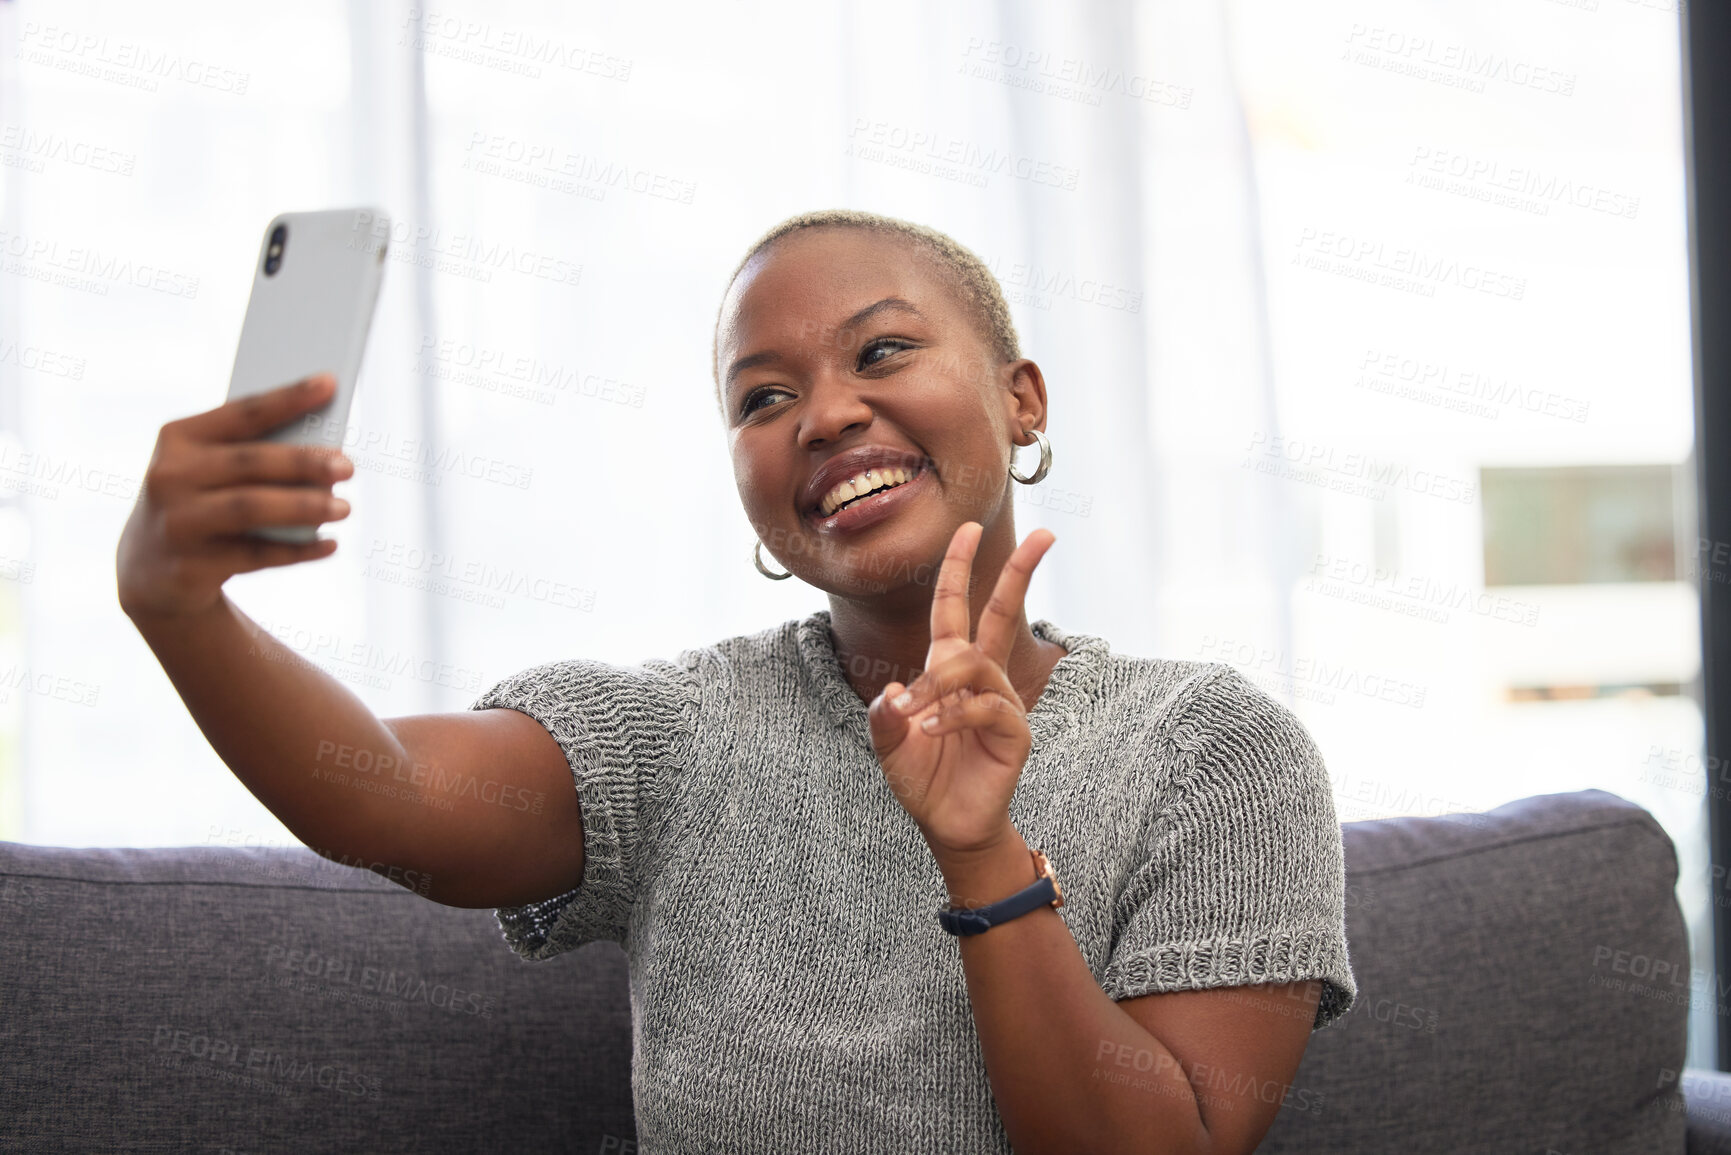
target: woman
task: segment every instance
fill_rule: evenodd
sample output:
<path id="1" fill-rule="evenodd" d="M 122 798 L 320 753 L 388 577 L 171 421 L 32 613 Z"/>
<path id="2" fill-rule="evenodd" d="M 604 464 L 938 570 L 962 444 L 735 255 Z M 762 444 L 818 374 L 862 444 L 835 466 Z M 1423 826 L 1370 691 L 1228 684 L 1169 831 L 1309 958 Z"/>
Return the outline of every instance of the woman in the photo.
<path id="1" fill-rule="evenodd" d="M 632 961 L 635 1107 L 642 1151 L 1250 1152 L 1288 1094 L 1310 1032 L 1344 1014 L 1356 996 L 1344 938 L 1342 848 L 1323 760 L 1296 717 L 1227 666 L 1116 655 L 1102 639 L 1025 619 L 1023 595 L 1054 535 L 1037 530 L 1016 546 L 1010 485 L 1044 478 L 1052 459 L 1042 373 L 1022 355 L 999 288 L 983 263 L 943 234 L 886 217 L 831 211 L 787 220 L 752 247 L 725 293 L 716 328 L 714 373 L 740 495 L 763 551 L 830 596 L 826 612 L 628 668 L 580 659 L 538 665 L 492 687 L 466 713 L 380 721 L 333 679 L 302 664 L 268 660 L 273 642 L 220 594 L 229 573 L 327 555 L 335 545 L 255 543 L 232 536 L 251 525 L 323 522 L 331 477 L 317 453 L 257 443 L 257 434 L 328 397 L 328 385 L 283 390 L 167 425 L 120 551 L 121 599 L 227 765 L 310 847 L 414 868 L 437 882 L 427 896 L 450 905 L 495 907 L 511 949 L 539 960 L 602 937 L 622 943 Z M 401 805 L 307 779 L 308 735 L 546 794 L 555 803 L 532 817 L 471 801 L 405 819 Z M 1015 447 L 1035 443 L 1042 458 L 1031 478 L 1014 465 Z"/>

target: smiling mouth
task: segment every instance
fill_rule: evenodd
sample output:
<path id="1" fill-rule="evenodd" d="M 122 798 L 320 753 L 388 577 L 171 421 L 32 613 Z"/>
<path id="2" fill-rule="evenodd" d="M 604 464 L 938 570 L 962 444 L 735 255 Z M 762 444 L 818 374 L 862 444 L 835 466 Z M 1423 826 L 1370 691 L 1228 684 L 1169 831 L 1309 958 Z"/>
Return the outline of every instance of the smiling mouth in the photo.
<path id="1" fill-rule="evenodd" d="M 869 497 L 881 494 L 910 483 L 924 472 L 924 465 L 911 470 L 900 468 L 876 468 L 866 471 L 865 488 L 858 488 L 849 483 L 847 489 L 853 489 L 852 496 L 847 496 L 846 490 L 840 493 L 833 490 L 821 500 L 811 514 L 816 519 L 825 520 Z"/>

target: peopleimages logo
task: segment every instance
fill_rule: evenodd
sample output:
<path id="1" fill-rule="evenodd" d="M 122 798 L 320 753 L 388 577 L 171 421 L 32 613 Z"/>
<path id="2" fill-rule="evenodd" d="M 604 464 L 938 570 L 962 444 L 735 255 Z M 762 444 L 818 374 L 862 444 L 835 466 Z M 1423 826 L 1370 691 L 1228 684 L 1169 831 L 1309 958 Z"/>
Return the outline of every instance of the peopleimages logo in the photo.
<path id="1" fill-rule="evenodd" d="M 1641 198 L 1525 165 L 1508 165 L 1499 160 L 1419 144 L 1410 162 L 1406 182 L 1444 191 L 1473 195 L 1467 188 L 1477 187 L 1480 193 L 1507 193 L 1516 199 L 1503 203 L 1547 216 L 1550 205 L 1558 203 L 1619 218 L 1635 219 Z M 1461 189 L 1442 183 L 1445 178 L 1461 183 Z"/>
<path id="2" fill-rule="evenodd" d="M 0 436 L 0 491 L 25 492 L 48 499 L 58 499 L 62 489 L 106 496 L 130 502 L 136 499 L 142 487 L 142 479 L 112 472 L 72 459 L 27 449 L 8 436 Z"/>
<path id="3" fill-rule="evenodd" d="M 1047 309 L 1051 303 L 1043 298 L 1063 297 L 1077 302 L 1134 314 L 1140 312 L 1144 293 L 1097 278 L 1077 275 L 1069 271 L 1044 267 L 1025 262 L 1007 262 L 989 256 L 983 261 L 1012 298 L 1018 289 L 1026 291 L 1028 303 Z"/>
<path id="4" fill-rule="evenodd" d="M 160 1024 L 155 1027 L 151 1044 L 162 1066 L 181 1066 L 184 1056 L 209 1070 L 261 1080 L 275 1093 L 299 1085 L 308 1085 L 358 1098 L 380 1098 L 382 1084 L 378 1077 L 335 1064 L 316 1062 L 263 1046 L 248 1045 L 241 1040 Z"/>
<path id="5" fill-rule="evenodd" d="M 533 28 L 507 27 L 415 7 L 409 9 L 402 23 L 399 46 L 534 79 L 540 78 L 545 72 L 581 74 L 621 82 L 629 81 L 634 61 L 536 32 Z"/>
<path id="6" fill-rule="evenodd" d="M 50 162 L 123 176 L 132 176 L 137 156 L 54 132 L 39 132 L 20 125 L 8 124 L 0 127 L 0 155 L 0 164 L 10 167 L 21 167 L 30 172 L 42 172 Z"/>
<path id="7" fill-rule="evenodd" d="M 492 1018 L 497 1002 L 493 996 L 392 967 L 362 964 L 358 966 L 353 958 L 324 954 L 311 947 L 290 947 L 274 942 L 266 948 L 264 958 L 267 966 L 316 979 L 328 984 L 348 984 L 364 994 L 374 994 L 401 1004 L 418 1003 L 450 1013 Z"/>
<path id="8" fill-rule="evenodd" d="M 348 424 L 339 429 L 336 420 L 313 413 L 302 418 L 302 429 L 318 442 L 333 444 L 340 436 L 342 447 L 355 461 L 357 468 L 372 468 L 375 461 L 393 467 L 394 474 L 437 485 L 447 473 L 515 488 L 527 489 L 532 481 L 534 468 L 481 454 L 470 454 L 451 446 L 436 446 L 417 438 L 400 436 L 390 430 L 375 430 Z"/>
<path id="9" fill-rule="evenodd" d="M 168 80 L 238 96 L 246 94 L 251 74 L 168 51 L 159 51 L 145 44 L 26 20 L 15 55 L 18 59 L 78 75 L 151 92 L 159 91 L 161 81 Z"/>
<path id="10" fill-rule="evenodd" d="M 963 61 L 956 71 L 975 78 L 993 80 L 1001 84 L 1093 106 L 1101 105 L 1103 94 L 1112 94 L 1138 101 L 1187 110 L 1194 94 L 1193 88 L 1078 58 L 1007 42 L 970 37 L 962 53 Z"/>
<path id="11" fill-rule="evenodd" d="M 643 409 L 647 388 L 578 367 L 549 363 L 532 354 L 429 335 L 421 338 L 417 368 L 427 375 L 488 391 L 548 404 L 553 404 L 561 393 L 638 409 Z"/>
<path id="12" fill-rule="evenodd" d="M 856 118 L 844 154 L 864 160 L 875 161 L 984 188 L 992 175 L 1007 176 L 1037 184 L 1074 192 L 1080 175 L 1077 168 L 935 132 L 909 128 L 886 121 Z"/>
<path id="13" fill-rule="evenodd" d="M 1325 1103 L 1323 1093 L 1271 1079 L 1260 1079 L 1251 1073 L 1196 1062 L 1184 1070 L 1170 1054 L 1132 1046 L 1112 1039 L 1102 1039 L 1097 1047 L 1091 1080 L 1126 1086 L 1142 1092 L 1170 1093 L 1189 1083 L 1184 1092 L 1197 1094 L 1209 1107 L 1230 1110 L 1247 1096 L 1269 1105 L 1278 1104 L 1283 1110 L 1319 1113 Z M 1161 1077 L 1168 1071 L 1179 1077 Z M 1213 1096 L 1208 1092 L 1224 1092 Z"/>
<path id="14" fill-rule="evenodd" d="M 1267 679 L 1300 696 L 1307 696 L 1326 704 L 1334 704 L 1334 692 L 1346 693 L 1401 706 L 1422 708 L 1429 688 L 1397 678 L 1322 658 L 1291 656 L 1282 651 L 1235 639 L 1224 639 L 1205 633 L 1198 651 L 1203 656 L 1238 667 L 1242 674 L 1258 684 Z"/>
<path id="15" fill-rule="evenodd" d="M 1457 258 L 1432 254 L 1412 247 L 1389 245 L 1379 239 L 1306 226 L 1299 234 L 1290 264 L 1317 271 L 1324 271 L 1433 297 L 1437 286 L 1453 287 L 1512 301 L 1523 300 L 1528 279 Z"/>
<path id="16" fill-rule="evenodd" d="M 0 269 L 9 275 L 54 284 L 106 296 L 111 285 L 123 284 L 188 300 L 196 299 L 200 282 L 197 276 L 165 266 L 136 261 L 130 257 L 84 245 L 62 244 L 58 238 L 0 230 Z"/>
<path id="17" fill-rule="evenodd" d="M 1382 500 L 1391 488 L 1460 503 L 1473 503 L 1478 493 L 1476 482 L 1439 472 L 1392 462 L 1380 462 L 1368 455 L 1311 440 L 1254 432 L 1249 439 L 1244 467 L 1269 475 L 1312 484 L 1340 492 Z"/>
<path id="18" fill-rule="evenodd" d="M 1439 580 L 1428 576 L 1410 574 L 1348 558 L 1318 552 L 1302 588 L 1410 616 L 1447 623 L 1450 612 L 1459 610 L 1489 619 L 1529 626 L 1537 624 L 1540 606 L 1501 594 L 1494 595 L 1467 582 Z"/>
<path id="19" fill-rule="evenodd" d="M 348 243 L 349 247 L 374 251 L 380 242 L 389 241 L 389 259 L 489 283 L 495 271 L 504 271 L 574 287 L 580 284 L 584 265 L 522 246 L 482 240 L 479 236 L 453 232 L 399 218 L 383 221 L 367 210 L 356 210 Z"/>
<path id="20" fill-rule="evenodd" d="M 1474 92 L 1485 92 L 1487 82 L 1499 82 L 1554 95 L 1571 96 L 1577 76 L 1493 51 L 1484 51 L 1460 43 L 1440 43 L 1428 35 L 1407 33 L 1401 30 L 1354 23 L 1347 35 L 1342 60 Z"/>
<path id="21" fill-rule="evenodd" d="M 1371 347 L 1363 354 L 1354 386 L 1376 392 L 1431 401 L 1453 410 L 1495 419 L 1503 408 L 1580 423 L 1586 422 L 1590 406 L 1588 401 L 1547 390 L 1523 386 L 1502 375 Z"/>
<path id="22" fill-rule="evenodd" d="M 606 190 L 617 189 L 683 204 L 691 204 L 695 194 L 696 182 L 580 152 L 573 152 L 554 143 L 527 140 L 481 131 L 472 131 L 462 168 L 490 175 L 498 175 L 562 192 L 578 193 L 587 190 L 600 194 L 589 199 L 604 199 Z"/>

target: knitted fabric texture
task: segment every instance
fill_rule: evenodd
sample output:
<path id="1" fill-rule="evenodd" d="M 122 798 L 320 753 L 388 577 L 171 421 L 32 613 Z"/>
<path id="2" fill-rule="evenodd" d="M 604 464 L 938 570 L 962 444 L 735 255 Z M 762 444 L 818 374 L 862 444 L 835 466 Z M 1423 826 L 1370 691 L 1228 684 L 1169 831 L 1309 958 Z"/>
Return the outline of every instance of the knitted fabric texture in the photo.
<path id="1" fill-rule="evenodd" d="M 544 901 L 495 912 L 509 947 L 526 959 L 543 960 L 599 938 L 619 942 L 629 959 L 633 1031 L 632 1084 L 640 1150 L 647 1155 L 726 1152 L 1010 1152 L 973 1021 L 957 940 L 942 930 L 935 912 L 949 900 L 942 876 L 915 825 L 894 799 L 871 745 L 865 704 L 846 680 L 833 647 L 827 610 L 770 629 L 627 667 L 576 658 L 533 667 L 492 686 L 470 708 L 512 707 L 540 721 L 568 756 L 581 808 L 586 852 L 582 886 Z M 1114 1001 L 1157 992 L 1322 979 L 1314 1030 L 1345 1014 L 1357 994 L 1345 942 L 1343 849 L 1324 761 L 1291 711 L 1225 664 L 1132 657 L 1042 620 L 1029 628 L 1066 649 L 1028 718 L 1033 739 L 1009 812 L 1028 845 L 1046 852 L 1066 896 L 1060 914 L 1097 982 Z"/>

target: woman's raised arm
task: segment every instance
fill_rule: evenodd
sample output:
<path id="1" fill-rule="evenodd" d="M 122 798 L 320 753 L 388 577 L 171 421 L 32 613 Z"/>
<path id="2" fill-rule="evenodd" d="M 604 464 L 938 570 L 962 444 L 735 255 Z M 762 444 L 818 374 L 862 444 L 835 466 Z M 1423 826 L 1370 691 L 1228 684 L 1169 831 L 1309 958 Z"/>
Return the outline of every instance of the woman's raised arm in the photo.
<path id="1" fill-rule="evenodd" d="M 335 542 L 289 544 L 249 539 L 244 531 L 256 526 L 320 523 L 346 516 L 347 504 L 331 496 L 331 486 L 353 470 L 340 453 L 263 441 L 260 435 L 328 399 L 334 383 L 322 376 L 169 423 L 162 428 L 140 498 L 118 543 L 117 570 L 120 604 L 157 657 L 211 746 L 247 788 L 301 840 L 326 858 L 365 866 L 436 902 L 471 907 L 515 905 L 575 889 L 584 871 L 582 822 L 571 771 L 562 749 L 538 722 L 514 710 L 496 709 L 380 720 L 353 692 L 247 617 L 221 592 L 232 574 L 328 556 Z"/>

